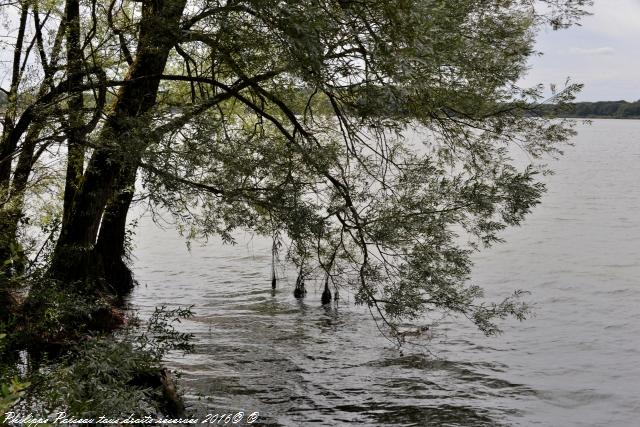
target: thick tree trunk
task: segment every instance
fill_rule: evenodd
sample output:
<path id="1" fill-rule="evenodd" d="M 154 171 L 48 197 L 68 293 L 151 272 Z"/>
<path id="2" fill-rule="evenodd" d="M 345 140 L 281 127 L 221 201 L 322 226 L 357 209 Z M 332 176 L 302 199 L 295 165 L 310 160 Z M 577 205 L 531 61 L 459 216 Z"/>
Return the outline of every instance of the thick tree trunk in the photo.
<path id="1" fill-rule="evenodd" d="M 125 295 L 132 290 L 135 284 L 131 270 L 125 263 L 125 251 L 127 216 L 135 191 L 135 182 L 136 172 L 135 168 L 129 167 L 123 172 L 123 176 L 118 185 L 122 189 L 110 200 L 105 209 L 95 250 L 104 267 L 104 278 L 114 292 L 120 296 Z"/>
<path id="2" fill-rule="evenodd" d="M 155 104 L 160 81 L 159 76 L 164 70 L 169 53 L 179 36 L 179 23 L 187 0 L 156 0 L 144 2 L 142 14 L 138 48 L 135 60 L 130 68 L 128 76 L 129 83 L 121 88 L 112 111 L 99 138 L 101 146 L 94 151 L 72 203 L 65 215 L 68 220 L 63 226 L 53 257 L 50 273 L 53 278 L 65 281 L 86 283 L 105 276 L 105 264 L 95 246 L 98 231 L 106 206 L 116 194 L 118 184 L 129 167 L 135 172 L 141 155 L 146 146 L 144 138 L 142 120 L 136 120 L 149 111 Z M 118 210 L 128 209 L 128 203 L 119 204 Z M 126 220 L 126 215 L 120 215 L 119 222 Z M 103 243 L 105 250 L 110 245 Z"/>
<path id="3" fill-rule="evenodd" d="M 85 136 L 83 116 L 83 93 L 74 92 L 75 88 L 81 86 L 83 81 L 83 69 L 82 64 L 83 56 L 80 44 L 80 9 L 79 0 L 67 0 L 65 14 L 67 60 L 69 96 L 68 104 L 69 110 L 69 127 L 66 131 L 68 146 L 64 197 L 63 224 L 68 222 L 72 204 L 82 176 L 85 156 Z"/>

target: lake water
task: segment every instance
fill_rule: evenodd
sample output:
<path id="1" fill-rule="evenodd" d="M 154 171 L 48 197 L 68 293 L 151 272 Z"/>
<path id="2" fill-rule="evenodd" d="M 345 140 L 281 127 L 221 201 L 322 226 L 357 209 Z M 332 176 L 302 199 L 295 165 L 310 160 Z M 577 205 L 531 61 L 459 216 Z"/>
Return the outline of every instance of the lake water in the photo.
<path id="1" fill-rule="evenodd" d="M 489 296 L 499 297 L 520 288 L 532 291 L 526 300 L 535 305 L 535 317 L 524 322 L 507 321 L 502 336 L 487 338 L 462 321 L 443 322 L 422 342 L 427 348 L 409 347 L 400 352 L 381 336 L 366 311 L 344 299 L 330 310 L 320 306 L 321 284 L 313 285 L 303 303 L 292 298 L 293 279 L 284 277 L 274 295 L 270 288 L 270 241 L 248 236 L 233 248 L 213 241 L 206 247 L 194 246 L 190 254 L 175 232 L 158 230 L 149 220 L 143 220 L 137 234 L 135 272 L 140 284 L 131 299 L 145 317 L 157 304 L 193 305 L 196 316 L 179 327 L 196 335 L 196 354 L 171 356 L 167 364 L 183 372 L 182 381 L 188 402 L 201 418 L 208 413 L 259 412 L 263 425 L 452 425 L 631 426 L 640 422 L 640 121 L 597 120 L 590 126 L 580 125 L 575 143 L 553 167 L 557 173 L 545 179 L 550 191 L 523 226 L 504 233 L 507 242 L 477 254 L 473 280 L 486 289 Z"/>

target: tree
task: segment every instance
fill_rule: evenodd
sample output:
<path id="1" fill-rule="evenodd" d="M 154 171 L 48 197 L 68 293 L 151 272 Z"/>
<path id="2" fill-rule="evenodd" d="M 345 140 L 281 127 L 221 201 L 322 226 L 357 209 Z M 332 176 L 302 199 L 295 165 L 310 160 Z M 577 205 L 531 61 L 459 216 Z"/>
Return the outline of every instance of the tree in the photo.
<path id="1" fill-rule="evenodd" d="M 140 176 L 144 189 L 141 195 L 154 207 L 170 211 L 196 236 L 219 234 L 231 242 L 233 229 L 248 228 L 287 244 L 287 257 L 300 271 L 295 293 L 304 296 L 304 278 L 321 271 L 328 285 L 349 288 L 393 329 L 396 322 L 434 310 L 464 314 L 487 334 L 498 331 L 494 320 L 508 315 L 523 316 L 526 308 L 510 297 L 499 303 L 482 303 L 482 289 L 469 284 L 471 251 L 500 240 L 499 232 L 507 226 L 519 224 L 545 191 L 537 177 L 544 169 L 533 164 L 520 169 L 512 164 L 509 150 L 522 149 L 535 159 L 555 153 L 572 132 L 567 123 L 532 117 L 532 104 L 542 102 L 542 87 L 522 88 L 516 85 L 527 66 L 537 28 L 550 22 L 556 29 L 576 23 L 588 0 L 415 0 L 387 1 L 160 0 L 95 2 L 72 0 L 46 2 L 47 11 L 39 11 L 39 1 L 3 2 L 20 13 L 13 64 L 3 131 L 0 175 L 7 200 L 23 197 L 15 187 L 37 161 L 34 148 L 60 144 L 66 148 L 67 166 L 61 227 L 47 276 L 85 295 L 125 294 L 134 283 L 125 261 L 126 220 Z M 4 257 L 10 257 L 23 204 L 4 220 Z M 562 103 L 571 100 L 579 85 L 570 85 L 546 101 Z M 31 63 L 30 86 L 23 81 L 25 65 Z"/>

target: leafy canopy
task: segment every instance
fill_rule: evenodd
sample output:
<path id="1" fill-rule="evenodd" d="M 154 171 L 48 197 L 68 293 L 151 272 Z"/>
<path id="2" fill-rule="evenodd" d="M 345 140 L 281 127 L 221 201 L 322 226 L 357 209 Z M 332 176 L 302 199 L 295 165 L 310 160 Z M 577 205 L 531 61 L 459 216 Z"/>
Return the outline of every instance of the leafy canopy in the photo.
<path id="1" fill-rule="evenodd" d="M 165 82 L 166 102 L 174 106 L 155 118 L 157 139 L 146 150 L 143 161 L 145 192 L 154 205 L 171 210 L 192 237 L 219 234 L 232 242 L 232 230 L 245 227 L 287 242 L 287 257 L 299 267 L 301 276 L 326 274 L 334 285 L 354 291 L 358 302 L 371 306 L 394 330 L 396 323 L 437 310 L 465 315 L 488 335 L 499 331 L 494 320 L 512 315 L 523 319 L 527 307 L 515 301 L 521 292 L 499 303 L 482 303 L 482 289 L 469 283 L 472 250 L 500 241 L 499 234 L 508 225 L 518 225 L 539 201 L 545 187 L 538 179 L 545 170 L 536 160 L 559 152 L 559 146 L 573 133 L 568 123 L 534 116 L 532 106 L 542 101 L 542 87 L 520 88 L 517 83 L 526 71 L 537 28 L 548 21 L 558 28 L 573 23 L 585 2 L 473 1 L 429 0 L 401 1 L 284 1 L 208 2 L 193 5 L 180 44 L 169 64 L 172 72 L 190 74 L 187 82 Z M 569 85 L 546 102 L 562 103 L 571 99 L 579 85 Z M 521 168 L 513 164 L 512 153 L 526 152 L 532 163 Z M 192 114 L 214 99 L 216 107 Z M 179 118 L 190 117 L 186 127 Z"/>
<path id="2" fill-rule="evenodd" d="M 485 303 L 481 289 L 469 283 L 472 251 L 500 241 L 499 233 L 507 226 L 518 225 L 538 202 L 545 188 L 540 181 L 544 157 L 555 154 L 572 133 L 569 123 L 535 115 L 535 105 L 542 102 L 564 103 L 571 100 L 579 85 L 570 84 L 544 101 L 541 87 L 518 87 L 531 55 L 536 31 L 544 24 L 558 29 L 576 23 L 590 2 L 585 0 L 223 0 L 188 0 L 177 30 L 152 9 L 180 10 L 186 0 L 113 1 L 81 3 L 82 86 L 74 90 L 84 92 L 88 147 L 109 152 L 109 161 L 125 162 L 132 170 L 140 169 L 143 185 L 140 196 L 156 209 L 173 213 L 190 238 L 219 234 L 231 242 L 234 229 L 247 228 L 273 238 L 299 270 L 301 278 L 323 273 L 333 285 L 350 289 L 358 301 L 375 310 L 394 331 L 397 323 L 434 311 L 463 314 L 489 335 L 498 331 L 495 320 L 511 314 L 522 319 L 527 308 L 510 297 L 499 303 Z M 129 70 L 137 65 L 135 51 L 166 43 L 168 36 L 173 47 L 161 78 L 158 101 L 149 111 L 129 119 L 118 117 L 123 133 L 109 135 L 104 129 L 107 100 L 116 99 L 115 88 L 132 83 Z M 32 73 L 22 84 L 21 99 L 36 106 L 31 110 L 48 118 L 41 139 L 64 144 L 69 91 L 63 66 L 59 64 Z M 54 32 L 34 39 L 41 58 L 58 57 L 65 40 Z M 52 23 L 62 19 L 64 2 L 54 1 L 40 6 Z M 531 164 L 518 166 L 511 156 L 524 151 Z"/>

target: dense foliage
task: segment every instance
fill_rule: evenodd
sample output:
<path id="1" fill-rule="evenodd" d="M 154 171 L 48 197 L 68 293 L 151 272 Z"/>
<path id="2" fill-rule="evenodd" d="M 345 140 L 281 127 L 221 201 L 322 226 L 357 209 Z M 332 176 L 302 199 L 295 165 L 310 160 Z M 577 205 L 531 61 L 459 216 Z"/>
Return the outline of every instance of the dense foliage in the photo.
<path id="1" fill-rule="evenodd" d="M 305 278 L 324 275 L 329 300 L 330 288 L 347 289 L 396 335 L 396 324 L 434 312 L 466 316 L 486 334 L 499 332 L 496 321 L 510 315 L 523 318 L 527 308 L 518 301 L 519 291 L 499 302 L 486 302 L 481 288 L 469 282 L 472 251 L 499 241 L 503 228 L 519 224 L 541 198 L 545 158 L 557 154 L 572 133 L 569 122 L 532 116 L 531 110 L 542 101 L 543 87 L 519 87 L 539 26 L 567 27 L 583 16 L 587 0 L 277 0 L 84 0 L 0 1 L 9 29 L 1 41 L 12 48 L 12 60 L 2 63 L 4 103 L 0 157 L 0 320 L 10 339 L 12 351 L 50 344 L 88 357 L 96 347 L 74 345 L 120 326 L 126 320 L 115 306 L 134 284 L 127 262 L 128 241 L 127 215 L 133 203 L 146 203 L 155 213 L 172 215 L 189 239 L 218 235 L 232 243 L 235 230 L 247 229 L 274 239 L 274 257 L 294 264 L 298 274 L 295 295 L 303 298 Z M 580 85 L 568 85 L 545 102 L 561 105 L 572 100 Z M 95 368 L 85 356 L 73 364 L 68 381 Z M 531 164 L 516 165 L 511 155 L 518 150 L 526 152 Z M 127 354 L 129 343 L 112 342 L 113 355 Z M 76 402 L 78 394 L 69 394 L 59 402 Z"/>
<path id="2" fill-rule="evenodd" d="M 163 357 L 170 351 L 190 351 L 192 336 L 175 330 L 175 322 L 193 315 L 189 309 L 168 309 L 164 306 L 156 309 L 149 319 L 140 326 L 135 318 L 127 326 L 115 334 L 86 337 L 73 345 L 70 350 L 51 360 L 49 355 L 30 359 L 27 365 L 22 365 L 23 375 L 28 375 L 29 383 L 18 379 L 18 372 L 3 372 L 5 377 L 13 376 L 10 382 L 0 387 L 0 419 L 4 419 L 3 415 L 10 407 L 14 413 L 29 414 L 35 417 L 46 417 L 50 414 L 62 412 L 79 417 L 97 419 L 101 416 L 112 415 L 159 416 L 164 413 L 179 414 L 173 406 L 176 402 L 168 399 L 164 392 L 161 374 L 166 375 L 161 365 Z M 15 405 L 21 397 L 20 405 Z"/>

